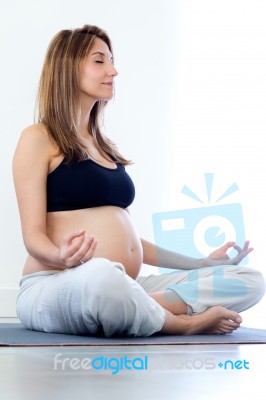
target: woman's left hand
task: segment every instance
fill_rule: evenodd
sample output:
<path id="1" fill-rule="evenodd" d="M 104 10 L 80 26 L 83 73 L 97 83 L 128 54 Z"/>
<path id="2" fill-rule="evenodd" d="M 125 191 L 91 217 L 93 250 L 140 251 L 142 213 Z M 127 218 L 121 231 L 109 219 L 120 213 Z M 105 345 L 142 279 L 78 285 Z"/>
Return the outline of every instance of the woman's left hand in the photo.
<path id="1" fill-rule="evenodd" d="M 238 265 L 248 254 L 254 250 L 253 248 L 249 247 L 250 242 L 248 241 L 247 240 L 242 248 L 234 243 L 236 242 L 228 242 L 224 245 L 211 253 L 210 254 L 207 259 L 204 259 L 204 266 L 219 265 Z M 234 257 L 230 258 L 227 253 L 227 251 L 232 248 L 234 249 L 239 253 Z M 215 263 L 214 264 L 211 260 L 215 261 Z"/>

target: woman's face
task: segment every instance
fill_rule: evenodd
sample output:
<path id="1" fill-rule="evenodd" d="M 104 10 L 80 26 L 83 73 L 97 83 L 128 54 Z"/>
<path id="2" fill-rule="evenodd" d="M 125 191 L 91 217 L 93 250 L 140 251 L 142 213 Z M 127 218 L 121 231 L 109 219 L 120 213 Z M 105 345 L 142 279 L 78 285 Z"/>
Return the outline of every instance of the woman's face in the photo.
<path id="1" fill-rule="evenodd" d="M 86 57 L 81 62 L 79 72 L 79 86 L 82 98 L 95 102 L 99 100 L 103 100 L 105 101 L 109 100 L 113 97 L 114 85 L 114 77 L 118 74 L 113 64 L 112 55 L 106 43 L 102 40 L 98 38 L 95 38 L 93 46 Z"/>

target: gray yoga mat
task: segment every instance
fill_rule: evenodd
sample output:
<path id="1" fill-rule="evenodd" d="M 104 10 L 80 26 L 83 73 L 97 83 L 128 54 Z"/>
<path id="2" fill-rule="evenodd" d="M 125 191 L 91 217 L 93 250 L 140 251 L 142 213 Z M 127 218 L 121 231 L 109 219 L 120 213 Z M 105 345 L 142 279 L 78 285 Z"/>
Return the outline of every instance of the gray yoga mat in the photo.
<path id="1" fill-rule="evenodd" d="M 114 337 L 110 338 L 61 334 L 47 333 L 27 330 L 19 323 L 0 323 L 0 347 L 43 346 L 92 346 L 145 345 L 169 345 L 176 344 L 180 345 L 195 344 L 243 344 L 248 343 L 261 344 L 266 343 L 266 330 L 242 327 L 230 334 L 223 335 L 211 334 L 204 334 L 187 336 L 175 335 L 166 335 L 156 334 L 149 337 L 140 337 L 136 338 L 132 337 Z"/>

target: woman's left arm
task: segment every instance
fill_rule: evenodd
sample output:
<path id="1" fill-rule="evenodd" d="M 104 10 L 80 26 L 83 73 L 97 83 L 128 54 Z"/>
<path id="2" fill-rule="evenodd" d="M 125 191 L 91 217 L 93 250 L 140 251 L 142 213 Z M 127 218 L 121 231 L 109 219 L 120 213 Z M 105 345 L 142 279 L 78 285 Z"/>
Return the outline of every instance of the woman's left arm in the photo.
<path id="1" fill-rule="evenodd" d="M 237 265 L 254 249 L 249 247 L 249 241 L 246 241 L 244 247 L 242 248 L 238 246 L 233 242 L 229 242 L 213 252 L 207 258 L 198 259 L 183 255 L 160 247 L 142 238 L 141 240 L 143 251 L 143 262 L 148 265 L 157 266 L 164 268 L 187 270 L 192 270 L 206 267 L 222 265 Z M 230 248 L 234 248 L 238 253 L 235 257 L 231 258 L 228 257 L 227 252 Z"/>

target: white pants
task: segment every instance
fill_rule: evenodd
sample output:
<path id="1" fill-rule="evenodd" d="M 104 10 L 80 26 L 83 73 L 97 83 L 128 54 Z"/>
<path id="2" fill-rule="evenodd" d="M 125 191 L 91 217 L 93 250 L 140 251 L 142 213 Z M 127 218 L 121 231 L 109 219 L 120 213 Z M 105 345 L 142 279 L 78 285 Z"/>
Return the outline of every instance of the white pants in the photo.
<path id="1" fill-rule="evenodd" d="M 102 258 L 94 258 L 83 265 L 62 271 L 44 271 L 25 276 L 21 279 L 21 287 L 17 302 L 17 313 L 24 326 L 29 329 L 48 332 L 87 335 L 103 334 L 107 337 L 115 335 L 140 336 L 149 336 L 161 330 L 165 320 L 165 310 L 147 294 L 158 291 L 167 291 L 170 301 L 183 301 L 188 304 L 190 313 L 199 313 L 214 305 L 221 305 L 229 309 L 240 312 L 256 304 L 261 298 L 266 290 L 262 275 L 258 272 L 249 268 L 238 266 L 204 268 L 200 270 L 190 271 L 177 271 L 161 275 L 140 276 L 135 281 L 127 275 L 122 264 L 113 262 Z"/>

